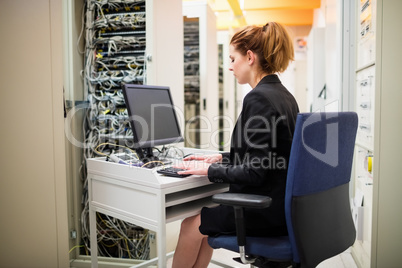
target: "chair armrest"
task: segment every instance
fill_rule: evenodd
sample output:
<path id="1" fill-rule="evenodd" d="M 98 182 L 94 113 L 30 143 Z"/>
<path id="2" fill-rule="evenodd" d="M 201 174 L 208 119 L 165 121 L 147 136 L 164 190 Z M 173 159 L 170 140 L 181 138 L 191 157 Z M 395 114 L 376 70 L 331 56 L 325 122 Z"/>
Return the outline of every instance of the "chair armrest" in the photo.
<path id="1" fill-rule="evenodd" d="M 214 202 L 219 204 L 231 206 L 235 207 L 254 208 L 265 208 L 270 206 L 272 202 L 272 200 L 270 197 L 266 196 L 250 194 L 234 193 L 221 193 L 213 195 L 212 200 Z"/>
<path id="2" fill-rule="evenodd" d="M 231 206 L 234 208 L 236 227 L 236 233 L 240 256 L 242 263 L 246 264 L 255 262 L 255 258 L 251 258 L 246 255 L 245 249 L 246 241 L 246 237 L 244 215 L 244 208 L 249 208 L 260 209 L 268 207 L 271 205 L 272 201 L 271 197 L 266 196 L 250 194 L 234 193 L 221 193 L 213 195 L 212 200 L 214 202 L 223 205 Z"/>

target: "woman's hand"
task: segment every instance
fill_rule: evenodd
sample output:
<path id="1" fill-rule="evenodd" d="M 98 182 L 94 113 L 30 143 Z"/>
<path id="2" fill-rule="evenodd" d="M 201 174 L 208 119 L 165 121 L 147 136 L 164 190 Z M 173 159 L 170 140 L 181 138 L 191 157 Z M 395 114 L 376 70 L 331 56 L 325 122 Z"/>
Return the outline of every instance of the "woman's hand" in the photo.
<path id="1" fill-rule="evenodd" d="M 183 159 L 183 161 L 191 161 L 193 160 L 202 161 L 206 163 L 214 163 L 221 162 L 222 160 L 222 154 L 212 154 L 208 155 L 191 155 Z"/>
<path id="2" fill-rule="evenodd" d="M 175 167 L 183 169 L 185 169 L 185 171 L 179 171 L 178 174 L 183 174 L 202 175 L 208 175 L 208 169 L 211 164 L 203 161 L 185 161 L 187 162 L 182 162 L 182 163 L 175 166 Z"/>
<path id="3" fill-rule="evenodd" d="M 208 169 L 209 167 L 212 163 L 221 162 L 222 158 L 222 154 L 212 154 L 208 155 L 192 155 L 184 158 L 182 163 L 175 166 L 175 167 L 183 169 L 186 171 L 182 171 L 178 172 L 178 174 L 182 174 L 203 175 L 208 175 Z"/>

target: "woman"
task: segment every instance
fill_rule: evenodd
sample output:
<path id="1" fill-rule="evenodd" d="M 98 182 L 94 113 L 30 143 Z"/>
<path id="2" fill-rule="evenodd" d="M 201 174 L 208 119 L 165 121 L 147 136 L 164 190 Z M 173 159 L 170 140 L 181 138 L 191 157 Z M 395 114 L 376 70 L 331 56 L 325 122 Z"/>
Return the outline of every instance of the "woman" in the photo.
<path id="1" fill-rule="evenodd" d="M 249 84 L 253 89 L 245 96 L 241 113 L 233 130 L 230 153 L 218 154 L 204 157 L 200 156 L 188 157 L 183 174 L 207 175 L 210 181 L 218 183 L 229 183 L 229 192 L 256 194 L 270 196 L 273 200 L 272 205 L 268 208 L 260 210 L 250 209 L 245 211 L 246 227 L 246 235 L 271 236 L 287 235 L 287 231 L 284 212 L 284 201 L 287 167 L 298 108 L 297 104 L 294 98 L 281 83 L 276 73 L 284 72 L 294 56 L 292 40 L 284 27 L 276 22 L 269 22 L 264 27 L 249 26 L 236 33 L 231 40 L 229 51 L 231 62 L 229 69 L 237 79 L 239 84 Z M 207 237 L 223 233 L 235 233 L 235 224 L 233 208 L 222 205 L 214 208 L 203 208 L 201 214 L 185 219 L 182 223 L 178 242 L 173 261 L 173 267 L 207 267 L 212 255 L 212 251 L 207 242 Z"/>

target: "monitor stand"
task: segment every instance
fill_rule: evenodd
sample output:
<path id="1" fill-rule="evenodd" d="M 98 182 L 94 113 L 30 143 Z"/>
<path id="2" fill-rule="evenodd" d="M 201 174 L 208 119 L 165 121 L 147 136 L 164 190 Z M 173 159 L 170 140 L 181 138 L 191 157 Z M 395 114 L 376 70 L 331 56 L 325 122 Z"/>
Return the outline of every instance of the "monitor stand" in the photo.
<path id="1" fill-rule="evenodd" d="M 141 148 L 135 149 L 136 152 L 139 158 L 143 163 L 145 168 L 154 168 L 154 167 L 162 165 L 162 163 L 156 161 L 160 161 L 158 157 L 156 156 L 154 156 L 152 147 L 148 147 L 150 148 Z M 153 163 L 148 163 L 151 162 Z"/>

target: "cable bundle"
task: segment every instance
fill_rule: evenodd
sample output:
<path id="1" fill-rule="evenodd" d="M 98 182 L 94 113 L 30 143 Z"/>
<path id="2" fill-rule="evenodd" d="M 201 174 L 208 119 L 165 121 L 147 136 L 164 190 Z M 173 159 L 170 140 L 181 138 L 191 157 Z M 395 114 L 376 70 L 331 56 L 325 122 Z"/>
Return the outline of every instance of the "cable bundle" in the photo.
<path id="1" fill-rule="evenodd" d="M 146 76 L 145 63 L 145 52 L 146 48 L 145 25 L 145 0 L 87 0 L 84 7 L 82 20 L 85 27 L 85 49 L 84 53 L 85 61 L 82 73 L 86 95 L 89 106 L 86 112 L 83 124 L 83 134 L 85 138 L 85 145 L 80 173 L 83 184 L 83 191 L 82 200 L 83 208 L 81 216 L 82 232 L 81 236 L 84 247 L 81 254 L 89 254 L 90 250 L 88 187 L 86 165 L 86 159 L 120 152 L 124 152 L 133 155 L 129 148 L 124 147 L 132 144 L 132 134 L 123 95 L 121 90 L 125 83 L 143 83 Z M 149 232 L 138 226 L 98 213 L 97 218 L 97 229 L 98 255 L 102 256 L 145 260 L 149 258 Z"/>

